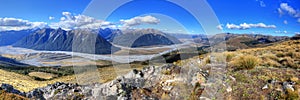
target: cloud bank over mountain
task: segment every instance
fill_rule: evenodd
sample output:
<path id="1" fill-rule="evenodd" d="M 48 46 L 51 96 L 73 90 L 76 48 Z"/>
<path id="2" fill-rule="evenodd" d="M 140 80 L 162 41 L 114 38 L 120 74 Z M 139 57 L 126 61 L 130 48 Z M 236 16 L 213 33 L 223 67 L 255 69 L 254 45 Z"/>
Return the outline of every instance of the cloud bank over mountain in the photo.
<path id="1" fill-rule="evenodd" d="M 133 18 L 127 19 L 123 19 L 118 22 L 112 22 L 101 20 L 88 16 L 79 14 L 77 15 L 73 14 L 69 12 L 62 12 L 62 16 L 58 22 L 47 23 L 45 22 L 31 22 L 27 20 L 15 18 L 0 18 L 0 31 L 19 30 L 31 29 L 38 28 L 42 28 L 49 27 L 57 29 L 57 28 L 61 28 L 65 30 L 80 29 L 90 29 L 109 28 L 124 28 L 126 29 L 131 28 L 135 26 L 146 24 L 159 24 L 160 20 L 157 18 L 153 16 L 147 15 L 149 16 L 137 16 Z M 56 17 L 50 16 L 49 15 L 49 20 L 54 20 L 55 18 Z"/>
<path id="2" fill-rule="evenodd" d="M 274 25 L 267 25 L 263 23 L 251 24 L 244 23 L 239 25 L 231 24 L 228 23 L 226 26 L 228 29 L 241 29 L 245 30 L 243 29 L 257 28 L 276 28 L 276 26 Z"/>
<path id="3" fill-rule="evenodd" d="M 80 28 L 88 28 L 93 29 L 103 27 L 110 27 L 114 25 L 110 22 L 105 21 L 96 19 L 92 17 L 87 16 L 79 14 L 80 15 L 74 15 L 69 12 L 62 12 L 63 17 L 61 17 L 59 22 L 53 23 L 52 23 L 49 25 L 53 28 L 62 28 L 68 30 Z"/>
<path id="4" fill-rule="evenodd" d="M 14 18 L 0 18 L 0 31 L 15 30 L 23 30 L 28 29 L 41 28 L 49 26 L 46 24 L 48 23 L 42 22 L 31 22 L 27 20 L 20 19 Z"/>
<path id="5" fill-rule="evenodd" d="M 156 24 L 160 23 L 160 20 L 152 16 L 139 16 L 126 20 L 120 20 L 120 21 L 123 25 L 123 27 L 127 28 L 133 26 L 135 26 L 143 24 Z"/>

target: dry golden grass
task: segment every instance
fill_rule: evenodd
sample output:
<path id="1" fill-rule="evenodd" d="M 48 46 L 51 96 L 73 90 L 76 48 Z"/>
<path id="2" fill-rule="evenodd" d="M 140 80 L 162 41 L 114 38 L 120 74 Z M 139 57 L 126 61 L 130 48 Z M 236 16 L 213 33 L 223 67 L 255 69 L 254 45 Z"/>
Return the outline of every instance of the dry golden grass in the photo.
<path id="1" fill-rule="evenodd" d="M 286 41 L 275 45 L 263 48 L 257 48 L 249 49 L 239 50 L 236 52 L 233 53 L 239 54 L 252 55 L 260 58 L 264 61 L 260 63 L 262 64 L 260 65 L 267 67 L 286 67 L 298 69 L 300 68 L 300 54 L 299 50 L 300 46 L 300 40 L 289 40 L 291 41 Z"/>
<path id="2" fill-rule="evenodd" d="M 239 70 L 248 69 L 252 69 L 258 65 L 260 64 L 260 58 L 250 55 L 244 55 L 237 57 L 232 60 L 232 62 L 231 62 L 234 67 L 234 69 Z"/>
<path id="3" fill-rule="evenodd" d="M 46 80 L 51 79 L 58 76 L 50 73 L 40 72 L 32 72 L 28 74 L 29 76 L 36 77 L 43 79 L 48 79 Z"/>
<path id="4" fill-rule="evenodd" d="M 31 90 L 39 87 L 43 87 L 47 85 L 48 84 L 52 84 L 56 82 L 65 82 L 74 83 L 75 81 L 75 77 L 73 76 L 68 76 L 62 77 L 49 81 L 37 81 L 32 78 L 32 77 L 19 74 L 11 72 L 8 72 L 0 69 L 1 76 L 0 79 L 0 83 L 4 83 L 13 85 L 15 88 L 21 91 L 27 92 Z"/>
<path id="5" fill-rule="evenodd" d="M 227 63 L 228 62 L 232 60 L 235 56 L 237 56 L 235 53 L 231 52 L 226 52 L 224 53 L 225 55 Z"/>
<path id="6" fill-rule="evenodd" d="M 100 78 L 100 82 L 103 83 L 110 81 L 114 79 L 118 76 L 123 75 L 131 71 L 133 70 L 131 69 L 136 69 L 140 70 L 144 67 L 142 66 L 137 64 L 133 64 L 129 65 L 122 64 L 120 65 L 116 65 L 109 67 L 100 68 L 98 69 Z"/>
<path id="7" fill-rule="evenodd" d="M 95 76 L 95 74 L 87 72 L 82 73 L 74 75 L 59 77 L 52 80 L 42 81 L 38 81 L 33 78 L 35 77 L 30 77 L 32 76 L 39 77 L 45 79 L 49 79 L 54 76 L 48 73 L 38 72 L 33 72 L 29 74 L 31 76 L 28 76 L 19 74 L 12 72 L 10 72 L 0 69 L 0 74 L 1 72 L 0 79 L 0 83 L 4 83 L 13 85 L 15 88 L 21 91 L 27 92 L 32 90 L 36 88 L 47 86 L 48 84 L 52 84 L 56 82 L 76 83 L 81 80 L 79 80 L 75 79 L 81 76 L 85 76 L 83 77 L 90 76 Z M 118 76 L 127 73 L 133 69 L 142 69 L 144 66 L 145 65 L 137 64 L 126 65 L 122 64 L 116 64 L 118 65 L 108 67 L 98 68 L 98 70 L 96 72 L 98 71 L 100 73 L 96 73 L 99 75 L 98 79 L 100 80 L 93 80 L 93 81 L 102 83 L 110 81 L 114 79 Z"/>

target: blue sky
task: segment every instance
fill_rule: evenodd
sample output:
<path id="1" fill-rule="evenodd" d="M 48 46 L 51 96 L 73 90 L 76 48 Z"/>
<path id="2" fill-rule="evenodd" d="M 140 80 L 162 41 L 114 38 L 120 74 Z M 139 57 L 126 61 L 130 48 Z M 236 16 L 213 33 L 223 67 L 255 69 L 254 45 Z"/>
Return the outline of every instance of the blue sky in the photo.
<path id="1" fill-rule="evenodd" d="M 0 17 L 8 17 L 19 18 L 28 20 L 33 21 L 35 21 L 52 22 L 49 20 L 49 16 L 53 16 L 58 18 L 62 16 L 61 13 L 66 11 L 78 14 L 82 13 L 82 12 L 88 4 L 89 4 L 90 0 L 0 0 Z M 55 20 L 53 21 L 57 21 L 59 20 Z"/>
<path id="2" fill-rule="evenodd" d="M 105 27 L 128 28 L 154 28 L 169 32 L 180 33 L 190 33 L 195 34 L 204 32 L 200 25 L 192 14 L 179 6 L 163 0 L 137 0 L 122 6 L 117 9 L 106 19 L 102 19 L 92 15 L 81 15 L 89 5 L 90 0 L 14 0 L 0 0 L 0 16 L 3 22 L 0 21 L 0 30 L 11 29 L 21 29 L 30 28 L 38 26 L 65 27 L 65 28 L 90 27 Z M 251 33 L 275 35 L 285 35 L 290 36 L 300 32 L 300 0 L 207 0 L 213 10 L 218 18 L 220 23 L 218 27 L 220 29 L 224 32 L 239 33 L 246 33 L 251 34 Z M 22 22 L 20 27 L 25 27 L 23 28 L 15 28 L 19 25 L 11 24 L 2 24 L 4 23 L 13 22 L 14 18 Z M 102 13 L 95 9 L 95 16 Z M 98 6 L 102 6 L 100 2 Z M 99 0 L 105 2 L 106 0 Z M 3 19 L 5 18 L 12 18 L 10 19 Z"/>

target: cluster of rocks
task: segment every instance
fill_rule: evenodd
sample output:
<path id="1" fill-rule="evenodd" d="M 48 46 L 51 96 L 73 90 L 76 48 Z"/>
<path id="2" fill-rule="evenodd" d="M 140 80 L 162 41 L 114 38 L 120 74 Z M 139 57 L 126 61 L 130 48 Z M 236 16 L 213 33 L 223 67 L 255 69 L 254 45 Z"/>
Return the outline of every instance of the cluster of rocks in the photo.
<path id="1" fill-rule="evenodd" d="M 98 83 L 86 85 L 82 85 L 67 83 L 58 82 L 54 84 L 49 85 L 45 87 L 39 88 L 26 93 L 16 90 L 10 85 L 6 84 L 2 84 L 1 88 L 10 93 L 18 94 L 28 98 L 45 100 L 52 99 L 91 99 L 112 100 L 110 99 L 127 100 L 136 99 L 141 100 L 156 99 L 154 100 L 160 99 L 163 97 L 172 97 L 172 99 L 185 99 L 193 93 L 196 94 L 196 98 L 200 98 L 202 92 L 204 87 L 201 86 L 205 81 L 208 75 L 207 71 L 203 71 L 198 68 L 189 68 L 181 67 L 171 64 L 166 64 L 166 65 L 159 67 L 152 66 L 144 68 L 143 70 L 138 70 L 134 69 L 126 75 L 120 76 L 116 79 L 110 82 L 102 84 Z"/>
<path id="2" fill-rule="evenodd" d="M 290 81 L 286 81 L 282 82 L 272 79 L 270 80 L 268 80 L 267 84 L 266 84 L 262 87 L 262 91 L 263 90 L 269 89 L 269 87 L 273 87 L 277 85 L 281 86 L 282 88 L 281 89 L 277 89 L 278 91 L 285 90 L 285 91 L 288 90 L 295 91 L 295 87 L 294 89 L 296 82 Z"/>
<path id="3" fill-rule="evenodd" d="M 167 64 L 160 67 L 155 68 L 154 66 L 144 68 L 143 70 L 139 71 L 134 71 L 117 79 L 118 83 L 115 84 L 117 88 L 119 99 L 136 99 L 141 100 L 156 99 L 160 99 L 164 96 L 170 97 L 172 99 L 185 99 L 189 96 L 190 96 L 192 92 L 194 92 L 198 93 L 197 98 L 199 98 L 204 87 L 198 86 L 197 83 L 200 84 L 204 83 L 207 78 L 208 74 L 206 71 L 203 71 L 197 67 L 198 68 L 181 67 L 171 64 Z"/>
<path id="4" fill-rule="evenodd" d="M 17 94 L 24 97 L 34 99 L 44 100 L 53 99 L 69 99 L 76 100 L 80 99 L 91 98 L 92 94 L 92 87 L 90 87 L 94 85 L 84 86 L 76 84 L 68 83 L 56 82 L 58 83 L 50 84 L 45 87 L 35 89 L 31 91 L 24 93 L 26 92 L 20 92 L 19 90 L 13 89 L 15 88 L 11 85 L 7 84 L 2 84 L 0 90 L 3 90 L 9 93 Z"/>
<path id="5" fill-rule="evenodd" d="M 25 94 L 25 92 L 20 92 L 19 90 L 13 89 L 15 88 L 11 85 L 7 84 L 1 84 L 0 90 L 3 90 L 9 93 L 18 94 L 24 96 Z"/>

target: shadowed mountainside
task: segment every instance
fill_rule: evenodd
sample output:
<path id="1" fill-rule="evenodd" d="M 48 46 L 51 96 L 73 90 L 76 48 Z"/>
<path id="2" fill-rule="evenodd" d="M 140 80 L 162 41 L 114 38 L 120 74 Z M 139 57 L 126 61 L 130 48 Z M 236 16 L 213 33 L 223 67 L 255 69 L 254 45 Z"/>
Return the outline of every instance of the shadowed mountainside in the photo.
<path id="1" fill-rule="evenodd" d="M 111 38 L 108 40 L 111 42 L 114 44 L 115 44 L 127 47 L 131 47 L 136 48 L 134 47 L 152 46 L 169 45 L 177 44 L 181 43 L 178 39 L 170 35 L 154 29 L 130 29 L 120 32 L 114 32 L 114 34 L 111 34 Z"/>
<path id="2" fill-rule="evenodd" d="M 13 46 L 18 47 L 28 48 L 38 50 L 59 51 L 71 51 L 84 53 L 99 54 L 110 54 L 121 49 L 115 47 L 100 36 L 96 33 L 91 32 L 93 31 L 87 30 L 75 30 L 67 31 L 60 29 L 49 29 L 45 28 L 47 29 L 41 29 L 26 37 L 25 37 L 13 45 Z"/>
<path id="3" fill-rule="evenodd" d="M 24 37 L 27 36 L 33 32 L 35 31 L 33 30 L 22 30 L 20 31 L 4 31 L 0 32 L 0 46 L 3 46 L 10 45 L 17 42 L 18 41 Z"/>

